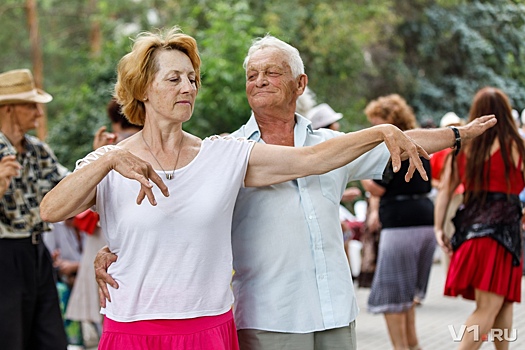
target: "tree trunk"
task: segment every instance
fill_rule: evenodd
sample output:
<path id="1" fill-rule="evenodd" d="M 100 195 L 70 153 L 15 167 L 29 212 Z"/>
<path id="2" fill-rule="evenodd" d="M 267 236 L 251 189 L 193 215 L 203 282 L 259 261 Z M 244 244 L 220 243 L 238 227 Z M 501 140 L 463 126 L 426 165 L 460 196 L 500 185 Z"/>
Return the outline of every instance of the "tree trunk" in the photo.
<path id="1" fill-rule="evenodd" d="M 43 88 L 43 63 L 42 52 L 40 44 L 41 43 L 39 31 L 37 7 L 36 0 L 26 0 L 26 10 L 28 27 L 29 31 L 31 50 L 31 56 L 33 68 L 33 74 L 36 87 Z M 37 135 L 39 139 L 44 140 L 47 136 L 47 120 L 45 104 L 42 105 L 43 115 L 39 121 L 37 129 Z"/>
<path id="2" fill-rule="evenodd" d="M 100 22 L 99 17 L 97 14 L 97 8 L 98 0 L 89 0 L 89 13 L 91 18 L 90 23 L 91 21 L 90 38 L 90 53 L 93 58 L 99 57 L 101 53 L 102 37 Z"/>

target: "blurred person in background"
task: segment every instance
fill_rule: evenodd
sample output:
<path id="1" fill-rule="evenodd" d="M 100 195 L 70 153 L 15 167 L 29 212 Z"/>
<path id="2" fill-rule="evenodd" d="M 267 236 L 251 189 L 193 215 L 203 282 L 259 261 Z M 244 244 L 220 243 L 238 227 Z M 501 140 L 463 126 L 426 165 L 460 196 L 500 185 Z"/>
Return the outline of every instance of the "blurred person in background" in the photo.
<path id="1" fill-rule="evenodd" d="M 363 187 L 375 197 L 380 197 L 378 212 L 378 218 L 381 224 L 377 264 L 368 301 L 368 310 L 375 314 L 380 313 L 384 315 L 393 349 L 407 349 L 416 350 L 420 348 L 416 330 L 415 307 L 415 300 L 420 302 L 425 297 L 436 245 L 433 227 L 433 204 L 428 196 L 431 190 L 431 184 L 416 173 L 409 183 L 400 174 L 387 171 L 381 180 L 362 180 Z M 418 126 L 412 109 L 400 95 L 391 94 L 372 101 L 365 107 L 365 114 L 372 125 L 392 124 L 405 131 L 414 129 Z M 421 158 L 427 173 L 431 173 L 429 160 Z M 406 170 L 409 163 L 403 162 L 401 168 Z"/>
<path id="2" fill-rule="evenodd" d="M 459 296 L 476 302 L 476 308 L 465 322 L 466 327 L 479 326 L 479 332 L 475 333 L 482 336 L 494 329 L 512 333 L 513 303 L 521 301 L 522 257 L 522 244 L 521 227 L 522 209 L 518 195 L 525 186 L 524 174 L 525 164 L 525 145 L 513 119 L 509 98 L 502 90 L 492 87 L 485 87 L 478 91 L 473 99 L 469 115 L 469 121 L 487 113 L 494 114 L 498 120 L 496 126 L 457 151 L 454 157 L 448 157 L 441 179 L 442 185 L 436 199 L 435 210 L 435 232 L 438 243 L 447 253 L 452 255 L 445 285 L 444 294 L 448 296 Z M 462 183 L 465 189 L 463 202 L 454 216 L 455 233 L 449 241 L 444 231 L 446 212 L 452 196 L 457 186 Z M 458 349 L 478 349 L 482 344 L 482 340 L 474 338 L 474 332 L 465 332 Z M 494 338 L 496 349 L 508 349 L 509 344 L 505 337 L 497 338 Z"/>
<path id="3" fill-rule="evenodd" d="M 40 218 L 39 207 L 43 196 L 67 175 L 67 169 L 60 165 L 54 154 L 47 144 L 26 133 L 37 128 L 38 120 L 43 115 L 42 104 L 52 101 L 52 96 L 40 89 L 36 88 L 31 72 L 26 69 L 17 69 L 0 74 L 0 215 L 0 264 L 2 268 L 0 286 L 0 343 L 3 348 L 16 350 L 33 349 L 64 350 L 68 346 L 60 309 L 51 257 L 41 238 L 42 232 L 50 230 L 50 225 Z"/>
<path id="4" fill-rule="evenodd" d="M 59 295 L 61 309 L 64 320 L 64 325 L 69 345 L 84 346 L 81 326 L 80 322 L 69 319 L 64 316 L 70 299 L 71 291 L 75 284 L 77 275 L 80 265 L 85 237 L 86 233 L 75 227 L 73 218 L 69 218 L 64 221 L 54 223 L 52 231 L 43 234 L 43 240 L 53 259 L 53 265 L 57 274 L 57 288 Z"/>
<path id="5" fill-rule="evenodd" d="M 327 103 L 322 103 L 309 110 L 306 116 L 312 123 L 312 127 L 315 131 L 320 128 L 325 128 L 330 129 L 336 131 L 340 131 L 340 125 L 338 121 L 344 116 L 340 113 L 336 113 Z"/>
<path id="6" fill-rule="evenodd" d="M 518 131 L 521 137 L 525 138 L 525 132 L 522 128 L 522 126 L 520 114 L 516 109 L 512 109 L 512 116 L 515 123 Z"/>
<path id="7" fill-rule="evenodd" d="M 307 117 L 307 113 L 317 104 L 316 101 L 316 96 L 314 92 L 307 86 L 305 89 L 304 93 L 297 99 L 296 108 L 296 113 L 297 113 L 304 117 Z"/>

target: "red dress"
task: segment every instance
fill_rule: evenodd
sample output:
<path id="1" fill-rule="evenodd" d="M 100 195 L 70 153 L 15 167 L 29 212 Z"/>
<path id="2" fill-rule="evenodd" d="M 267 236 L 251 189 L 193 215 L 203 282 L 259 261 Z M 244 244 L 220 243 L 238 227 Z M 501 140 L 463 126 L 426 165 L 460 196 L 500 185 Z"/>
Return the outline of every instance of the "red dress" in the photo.
<path id="1" fill-rule="evenodd" d="M 504 296 L 507 302 L 521 302 L 521 282 L 523 261 L 517 266 L 513 264 L 513 255 L 503 246 L 491 237 L 479 237 L 466 240 L 453 254 L 451 260 L 446 282 L 444 294 L 450 296 L 456 296 L 461 295 L 467 299 L 475 300 L 475 289 L 491 292 Z M 511 187 L 509 192 L 505 178 L 504 163 L 499 149 L 491 157 L 490 161 L 485 162 L 485 166 L 490 166 L 490 180 L 486 191 L 518 195 L 525 186 L 522 171 L 518 168 L 511 167 L 510 182 Z M 465 154 L 460 154 L 457 159 L 460 178 L 465 184 L 465 166 L 466 162 Z M 521 225 L 518 221 L 515 225 Z"/>
<path id="2" fill-rule="evenodd" d="M 436 152 L 432 154 L 430 159 L 431 169 L 431 178 L 440 181 L 442 171 L 446 161 L 447 156 L 453 151 L 451 148 L 447 148 L 440 151 Z M 461 183 L 455 190 L 454 194 L 462 194 L 464 191 L 464 187 Z"/>

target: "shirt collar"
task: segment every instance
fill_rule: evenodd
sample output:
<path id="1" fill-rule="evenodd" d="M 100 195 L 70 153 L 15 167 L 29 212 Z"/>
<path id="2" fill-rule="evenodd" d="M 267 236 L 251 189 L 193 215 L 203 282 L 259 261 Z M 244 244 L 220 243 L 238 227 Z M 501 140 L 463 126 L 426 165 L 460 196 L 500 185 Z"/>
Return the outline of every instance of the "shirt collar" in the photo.
<path id="1" fill-rule="evenodd" d="M 311 121 L 297 113 L 295 115 L 296 122 L 294 134 L 294 139 L 295 147 L 300 147 L 304 146 L 306 142 L 307 136 L 313 134 L 314 130 L 312 128 Z"/>
<path id="2" fill-rule="evenodd" d="M 257 123 L 254 115 L 252 111 L 250 119 L 248 121 L 245 125 L 245 137 L 250 140 L 255 140 L 253 141 L 259 142 L 261 139 L 261 135 L 260 130 Z"/>
<path id="3" fill-rule="evenodd" d="M 0 139 L 6 146 L 8 150 L 7 152 L 3 152 L 4 155 L 8 154 L 17 155 L 18 153 L 16 149 L 11 143 L 7 136 L 1 132 L 0 133 Z M 24 139 L 26 138 L 24 135 Z"/>
<path id="4" fill-rule="evenodd" d="M 296 124 L 295 125 L 294 134 L 295 146 L 303 146 L 306 138 L 306 134 L 312 134 L 313 132 L 311 121 L 297 113 L 295 115 Z M 253 140 L 257 142 L 261 142 L 261 135 L 259 127 L 254 116 L 253 111 L 249 120 L 245 125 L 245 137 L 250 140 Z"/>

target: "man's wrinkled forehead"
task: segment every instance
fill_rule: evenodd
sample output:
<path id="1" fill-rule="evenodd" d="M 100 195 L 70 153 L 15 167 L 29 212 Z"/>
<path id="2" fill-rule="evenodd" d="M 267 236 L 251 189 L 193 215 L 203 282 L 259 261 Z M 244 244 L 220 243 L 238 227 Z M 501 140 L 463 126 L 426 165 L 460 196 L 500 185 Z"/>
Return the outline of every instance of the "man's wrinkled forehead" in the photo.
<path id="1" fill-rule="evenodd" d="M 257 70 L 272 68 L 279 68 L 285 70 L 290 67 L 289 63 L 287 61 L 287 57 L 285 53 L 280 50 L 276 48 L 270 47 L 264 47 L 254 52 L 250 57 L 247 65 L 247 69 L 251 69 L 255 68 Z"/>
<path id="2" fill-rule="evenodd" d="M 266 62 L 255 62 L 251 63 L 251 62 L 248 64 L 247 71 L 261 71 L 275 70 L 281 72 L 286 72 L 289 66 L 283 62 L 282 61 L 280 65 L 279 62 L 274 62 L 268 61 Z"/>

